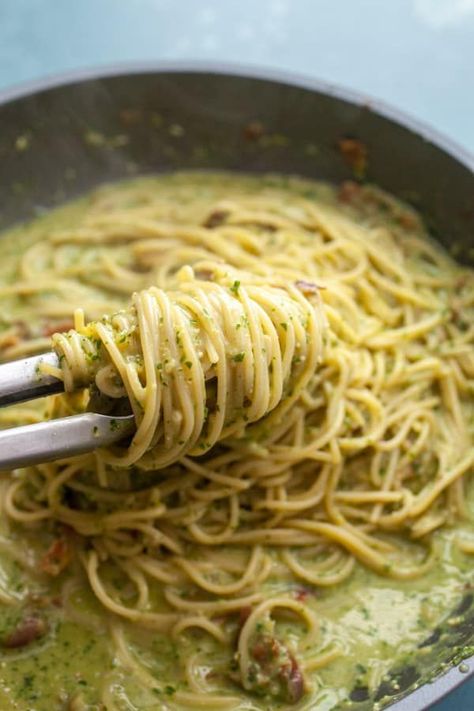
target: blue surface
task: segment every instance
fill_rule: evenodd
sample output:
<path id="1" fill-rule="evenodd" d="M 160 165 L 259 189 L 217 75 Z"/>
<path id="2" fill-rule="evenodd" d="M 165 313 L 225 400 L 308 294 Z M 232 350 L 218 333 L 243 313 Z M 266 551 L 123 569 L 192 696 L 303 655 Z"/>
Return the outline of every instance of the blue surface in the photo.
<path id="1" fill-rule="evenodd" d="M 130 60 L 191 59 L 241 62 L 300 72 L 380 98 L 429 123 L 474 153 L 474 0 L 322 0 L 142 0 L 0 0 L 0 88 L 66 70 Z M 435 707 L 436 711 L 471 711 L 474 707 L 474 681 L 470 681 Z"/>

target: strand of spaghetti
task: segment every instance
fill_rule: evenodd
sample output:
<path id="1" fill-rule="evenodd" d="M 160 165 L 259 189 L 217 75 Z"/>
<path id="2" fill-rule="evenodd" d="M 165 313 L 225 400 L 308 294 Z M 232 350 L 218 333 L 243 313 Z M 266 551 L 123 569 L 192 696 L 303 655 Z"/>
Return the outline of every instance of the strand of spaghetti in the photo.
<path id="1" fill-rule="evenodd" d="M 149 518 L 149 523 L 142 523 L 140 517 L 136 518 L 132 517 L 122 519 L 118 516 L 117 520 L 117 528 L 113 531 L 122 530 L 130 530 L 132 533 L 137 531 L 142 533 L 148 543 L 154 546 L 161 546 L 168 549 L 177 555 L 183 555 L 183 548 L 179 541 L 154 526 L 155 520 L 152 508 Z M 158 510 L 161 511 L 160 507 Z"/>
<path id="2" fill-rule="evenodd" d="M 335 646 L 334 647 L 313 657 L 302 660 L 303 667 L 306 672 L 311 672 L 326 666 L 343 655 L 343 651 L 339 647 Z"/>
<path id="3" fill-rule="evenodd" d="M 156 613 L 141 611 L 135 608 L 129 608 L 115 601 L 106 591 L 104 586 L 101 581 L 98 573 L 99 561 L 97 554 L 94 550 L 85 555 L 81 555 L 81 559 L 87 574 L 92 589 L 105 608 L 118 615 L 136 623 L 158 631 L 165 631 L 171 628 L 176 619 L 176 615 L 172 613 Z"/>
<path id="4" fill-rule="evenodd" d="M 139 610 L 143 610 L 148 607 L 150 599 L 149 589 L 146 578 L 138 566 L 135 566 L 133 562 L 128 561 L 118 558 L 116 562 L 119 568 L 123 570 L 134 585 L 137 591 L 136 608 Z"/>
<path id="5" fill-rule="evenodd" d="M 363 491 L 355 490 L 346 492 L 347 491 L 336 492 L 334 497 L 336 501 L 340 501 L 363 504 L 377 502 L 389 503 L 400 502 L 403 498 L 403 492 L 399 491 Z"/>
<path id="6" fill-rule="evenodd" d="M 215 708 L 219 711 L 225 711 L 225 709 L 237 709 L 241 702 L 241 700 L 236 696 L 217 694 L 207 692 L 201 695 L 195 693 L 182 691 L 177 691 L 174 695 L 174 699 L 177 704 L 181 704 L 181 709 L 185 703 L 185 705 L 197 708 L 202 708 L 206 709 Z"/>
<path id="7" fill-rule="evenodd" d="M 136 556 L 134 562 L 136 566 L 140 568 L 152 578 L 164 583 L 174 585 L 179 583 L 180 577 L 176 572 L 167 568 L 165 564 L 143 554 L 142 555 Z"/>
<path id="8" fill-rule="evenodd" d="M 395 347 L 398 343 L 412 339 L 418 338 L 428 332 L 432 330 L 443 321 L 443 317 L 438 313 L 429 317 L 414 324 L 409 325 L 396 329 L 386 330 L 381 334 L 368 339 L 366 344 L 370 349 Z"/>
<path id="9" fill-rule="evenodd" d="M 166 599 L 172 606 L 178 610 L 203 613 L 207 612 L 213 615 L 238 610 L 261 600 L 263 596 L 263 592 L 256 592 L 231 600 L 199 601 L 192 601 L 181 598 L 177 592 L 169 587 L 164 588 L 164 595 Z"/>
<path id="10" fill-rule="evenodd" d="M 441 492 L 451 485 L 457 478 L 461 476 L 467 471 L 471 469 L 474 463 L 474 451 L 471 450 L 449 471 L 434 482 L 429 484 L 419 493 L 411 507 L 410 512 L 411 516 L 418 516 L 424 511 L 437 499 Z"/>
<path id="11" fill-rule="evenodd" d="M 192 580 L 203 589 L 217 595 L 230 595 L 245 589 L 250 583 L 261 582 L 263 565 L 269 573 L 268 564 L 262 553 L 261 546 L 255 546 L 251 553 L 246 569 L 240 579 L 232 583 L 224 584 L 214 583 L 202 575 L 194 564 L 184 558 L 175 558 L 174 562 L 187 573 Z"/>
<path id="12" fill-rule="evenodd" d="M 339 544 L 355 556 L 360 561 L 380 574 L 400 579 L 410 579 L 416 577 L 420 574 L 420 569 L 427 570 L 434 562 L 433 556 L 428 556 L 427 560 L 419 566 L 404 570 L 392 564 L 387 563 L 386 558 L 377 553 L 356 536 L 355 534 L 347 531 L 341 527 L 330 524 L 295 519 L 291 521 L 291 526 L 299 529 L 312 531 L 329 539 Z"/>
<path id="13" fill-rule="evenodd" d="M 457 540 L 457 544 L 460 549 L 465 553 L 470 554 L 474 554 L 474 541 L 470 540 L 463 540 L 462 538 L 458 538 Z"/>
<path id="14" fill-rule="evenodd" d="M 282 552 L 282 557 L 288 568 L 294 572 L 296 576 L 317 587 L 325 587 L 335 585 L 349 577 L 353 569 L 355 561 L 354 557 L 350 556 L 345 560 L 338 570 L 323 573 L 322 575 L 317 573 L 317 566 L 315 571 L 299 563 L 288 548 Z"/>
<path id="15" fill-rule="evenodd" d="M 224 631 L 218 624 L 214 623 L 207 618 L 199 615 L 189 616 L 184 617 L 175 624 L 172 630 L 172 636 L 177 637 L 186 630 L 192 628 L 197 628 L 202 629 L 207 632 L 220 642 L 220 643 L 225 644 L 227 643 L 227 638 Z"/>

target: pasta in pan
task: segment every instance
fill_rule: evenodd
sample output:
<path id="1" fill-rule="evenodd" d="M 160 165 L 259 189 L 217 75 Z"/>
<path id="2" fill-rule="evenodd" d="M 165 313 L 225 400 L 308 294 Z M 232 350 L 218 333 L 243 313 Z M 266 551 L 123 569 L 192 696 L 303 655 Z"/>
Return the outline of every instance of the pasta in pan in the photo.
<path id="1" fill-rule="evenodd" d="M 25 233 L 25 255 L 8 255 L 0 292 L 8 322 L 0 333 L 1 357 L 9 359 L 48 348 L 50 333 L 68 394 L 48 399 L 42 411 L 19 405 L 1 414 L 5 426 L 84 410 L 90 401 L 109 404 L 127 397 L 137 421 L 136 437 L 118 447 L 5 475 L 1 484 L 5 544 L 40 531 L 37 558 L 18 562 L 26 569 L 38 563 L 61 597 L 65 618 L 96 625 L 79 616 L 77 596 L 91 595 L 90 609 L 106 627 L 116 660 L 100 683 L 68 692 L 68 704 L 102 703 L 105 709 L 139 708 L 220 709 L 314 708 L 323 689 L 337 689 L 341 678 L 347 693 L 360 675 L 374 689 L 387 669 L 395 647 L 422 640 L 424 592 L 449 567 L 453 586 L 424 604 L 440 620 L 469 576 L 472 529 L 469 478 L 473 468 L 474 276 L 430 241 L 417 214 L 374 188 L 347 184 L 338 189 L 293 179 L 182 174 L 103 188 L 81 206 L 69 209 L 66 225 L 45 222 L 40 232 Z M 364 643 L 371 625 L 343 607 L 351 589 L 367 590 L 362 608 L 371 616 L 370 600 L 394 599 L 401 611 L 406 600 L 417 596 L 417 622 L 393 632 L 395 646 Z M 354 639 L 373 666 L 356 671 Z M 4 603 L 17 604 L 7 585 Z"/>

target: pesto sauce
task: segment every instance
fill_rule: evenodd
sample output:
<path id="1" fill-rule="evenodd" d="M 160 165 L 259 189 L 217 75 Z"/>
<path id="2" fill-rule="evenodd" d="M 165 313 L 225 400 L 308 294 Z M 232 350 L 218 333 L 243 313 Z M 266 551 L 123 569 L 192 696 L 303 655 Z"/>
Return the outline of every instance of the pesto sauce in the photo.
<path id="1" fill-rule="evenodd" d="M 312 589 L 302 585 L 306 603 L 316 611 L 321 627 L 319 648 L 323 651 L 336 643 L 342 649 L 342 656 L 310 676 L 310 691 L 293 709 L 328 711 L 346 701 L 354 688 L 366 686 L 376 687 L 398 660 L 405 660 L 416 652 L 417 647 L 457 604 L 467 584 L 473 584 L 472 559 L 458 550 L 454 541 L 458 529 L 452 527 L 436 534 L 437 561 L 435 566 L 421 578 L 410 581 L 396 581 L 378 576 L 358 565 L 350 579 L 337 587 Z M 178 689 L 186 689 L 182 660 L 198 654 L 204 674 L 208 661 L 222 655 L 222 651 L 208 635 L 195 632 L 185 636 L 179 644 L 165 636 L 126 625 L 127 639 L 131 650 L 156 680 L 156 686 L 145 688 L 117 661 L 107 627 L 106 616 L 88 589 L 85 579 L 76 573 L 81 587 L 73 602 L 83 619 L 92 620 L 90 626 L 83 624 L 63 606 L 54 612 L 54 623 L 46 637 L 18 650 L 0 650 L 0 708 L 4 711 L 51 711 L 67 709 L 69 701 L 77 693 L 90 711 L 101 709 L 101 690 L 105 681 L 113 685 L 115 708 L 120 709 L 163 709 Z M 51 229 L 72 228 L 94 203 L 92 196 L 7 232 L 0 241 L 0 285 L 11 283 L 17 276 L 17 262 L 27 247 L 38 244 Z M 244 191 L 256 184 L 253 178 L 182 174 L 159 179 L 142 179 L 118 186 L 111 191 L 116 201 L 122 194 L 124 207 L 142 199 L 148 189 L 159 189 L 164 185 L 180 191 L 182 205 L 200 192 L 204 195 L 215 185 L 240 185 Z M 0 553 L 0 586 L 8 591 L 15 590 L 20 598 L 28 591 L 56 594 L 64 579 L 51 581 L 50 588 L 23 573 L 7 554 Z M 30 321 L 35 308 L 52 295 L 35 298 L 3 296 L 0 323 L 23 318 Z M 264 184 L 285 187 L 299 194 L 332 200 L 331 189 L 284 178 L 268 177 L 260 179 Z M 223 676 L 216 679 L 215 687 L 242 696 L 241 710 L 289 708 L 284 703 L 263 701 L 249 696 Z M 47 545 L 50 534 L 38 527 L 33 535 L 14 531 L 14 545 L 27 549 L 36 545 L 42 551 Z M 12 609 L 0 603 L 0 631 L 11 624 Z M 270 594 L 288 590 L 288 581 L 270 580 L 265 586 Z M 281 632 L 288 638 L 301 634 L 299 627 L 281 624 Z M 151 600 L 159 612 L 161 598 L 158 583 Z M 63 257 L 73 262 L 75 250 L 71 248 Z M 117 303 L 126 303 L 126 296 L 113 294 Z M 229 648 L 227 663 L 231 661 L 233 651 Z M 238 291 L 239 283 L 235 282 L 231 289 Z M 91 285 L 91 293 L 102 293 Z M 234 359 L 239 362 L 242 354 L 236 354 Z"/>

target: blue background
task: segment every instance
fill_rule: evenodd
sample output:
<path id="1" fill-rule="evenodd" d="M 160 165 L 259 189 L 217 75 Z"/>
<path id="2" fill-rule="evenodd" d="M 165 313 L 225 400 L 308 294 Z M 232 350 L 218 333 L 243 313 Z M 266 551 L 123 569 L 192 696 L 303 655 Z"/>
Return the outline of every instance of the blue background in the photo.
<path id="1" fill-rule="evenodd" d="M 431 124 L 474 153 L 474 0 L 27 0 L 0 0 L 0 89 L 25 81 L 67 70 L 131 60 L 190 59 L 241 62 L 305 73 L 382 99 Z M 435 707 L 437 711 L 469 711 L 474 708 L 474 681 L 470 681 Z"/>

